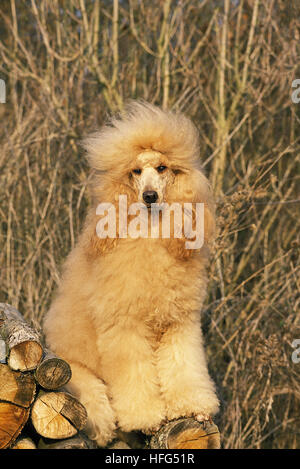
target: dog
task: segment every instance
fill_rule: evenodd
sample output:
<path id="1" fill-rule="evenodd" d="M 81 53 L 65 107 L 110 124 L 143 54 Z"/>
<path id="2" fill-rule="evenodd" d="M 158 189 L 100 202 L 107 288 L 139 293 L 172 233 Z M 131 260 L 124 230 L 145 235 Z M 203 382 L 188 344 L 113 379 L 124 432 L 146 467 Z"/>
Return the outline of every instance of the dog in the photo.
<path id="1" fill-rule="evenodd" d="M 83 143 L 92 172 L 91 193 L 92 200 L 83 229 L 76 245 L 65 262 L 59 287 L 51 306 L 45 317 L 43 326 L 47 344 L 53 351 L 70 363 L 73 374 L 67 388 L 86 406 L 88 417 L 86 432 L 103 448 L 114 438 L 118 429 L 124 432 L 136 430 L 148 434 L 160 428 L 163 422 L 182 417 L 193 417 L 199 421 L 208 420 L 218 411 L 219 405 L 214 383 L 208 373 L 201 330 L 200 313 L 207 287 L 207 264 L 215 230 L 214 202 L 210 185 L 201 168 L 198 131 L 189 118 L 182 114 L 164 110 L 145 102 L 130 102 L 122 113 L 114 117 L 98 131 L 86 138 Z M 161 234 L 163 211 L 155 220 L 160 231 L 154 236 L 140 236 L 139 228 L 153 208 L 157 209 L 174 204 L 177 209 L 185 205 L 189 208 L 181 213 L 190 229 L 179 235 L 180 215 L 167 237 Z M 202 206 L 204 218 L 202 246 L 188 247 L 195 222 L 196 205 Z M 120 217 L 132 223 L 131 234 L 126 231 L 126 224 L 120 229 Z M 120 200 L 129 207 L 124 216 L 121 209 Z M 171 226 L 176 216 L 172 211 L 169 220 Z M 136 216 L 138 207 L 144 218 Z M 111 227 L 107 227 L 112 217 Z"/>

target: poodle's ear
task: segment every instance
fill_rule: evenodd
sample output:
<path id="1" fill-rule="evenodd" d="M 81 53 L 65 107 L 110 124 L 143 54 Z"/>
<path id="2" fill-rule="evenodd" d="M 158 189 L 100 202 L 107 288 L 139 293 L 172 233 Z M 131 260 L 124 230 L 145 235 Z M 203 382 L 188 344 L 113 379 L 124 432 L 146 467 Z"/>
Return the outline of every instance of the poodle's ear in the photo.
<path id="1" fill-rule="evenodd" d="M 117 245 L 118 239 L 118 234 L 114 237 L 101 237 L 97 231 L 97 226 L 102 217 L 99 217 L 96 213 L 96 209 L 89 212 L 86 222 L 86 226 L 84 232 L 84 250 L 86 255 L 88 259 L 92 260 L 112 250 Z"/>
<path id="2" fill-rule="evenodd" d="M 196 169 L 183 169 L 173 170 L 175 177 L 173 184 L 168 195 L 170 202 L 176 202 L 183 203 L 187 202 L 196 203 L 204 203 L 204 240 L 207 244 L 214 238 L 216 226 L 215 225 L 215 206 L 209 181 L 200 170 Z M 195 218 L 195 210 L 193 207 L 193 221 Z"/>
<path id="3" fill-rule="evenodd" d="M 191 226 L 194 234 L 199 228 L 197 225 L 196 204 L 200 203 L 204 204 L 203 211 L 204 221 L 204 245 L 199 248 L 189 250 L 186 243 L 194 240 L 185 234 L 180 238 L 172 238 L 165 241 L 167 249 L 175 256 L 182 259 L 187 259 L 191 257 L 203 247 L 208 247 L 214 238 L 215 232 L 215 214 L 214 203 L 209 182 L 200 170 L 196 169 L 181 169 L 175 172 L 173 169 L 175 177 L 174 182 L 169 190 L 168 197 L 170 203 L 177 202 L 181 204 L 190 203 L 192 209 L 188 212 L 187 216 L 191 218 Z"/>
<path id="4" fill-rule="evenodd" d="M 133 193 L 129 186 L 125 184 L 120 184 L 107 179 L 105 185 L 94 188 L 94 206 L 90 211 L 86 220 L 84 250 L 89 258 L 95 258 L 110 251 L 115 248 L 120 241 L 119 224 L 119 196 L 126 196 L 126 200 L 128 205 L 133 202 Z M 97 200 L 102 202 L 97 203 Z M 104 230 L 105 232 L 103 237 Z"/>
<path id="5" fill-rule="evenodd" d="M 204 241 L 208 244 L 212 242 L 214 240 L 216 232 L 215 210 L 214 202 L 210 201 L 205 201 L 204 204 Z"/>

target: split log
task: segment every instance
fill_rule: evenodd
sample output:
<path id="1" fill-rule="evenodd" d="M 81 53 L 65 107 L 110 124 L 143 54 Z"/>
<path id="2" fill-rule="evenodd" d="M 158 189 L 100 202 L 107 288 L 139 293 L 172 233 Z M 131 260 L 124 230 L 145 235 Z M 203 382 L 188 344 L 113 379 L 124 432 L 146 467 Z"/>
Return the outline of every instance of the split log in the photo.
<path id="1" fill-rule="evenodd" d="M 35 444 L 30 437 L 19 437 L 11 448 L 12 449 L 22 449 L 20 450 L 29 449 L 37 449 Z"/>
<path id="2" fill-rule="evenodd" d="M 42 392 L 39 394 L 32 407 L 31 420 L 35 429 L 41 436 L 52 439 L 65 439 L 73 436 L 85 426 L 87 419 L 87 413 L 85 407 L 73 396 L 66 392 L 59 391 L 61 392 Z"/>
<path id="3" fill-rule="evenodd" d="M 11 403 L 5 402 L 0 402 L 0 449 L 4 449 L 9 447 L 13 443 L 20 433 L 23 428 L 29 417 L 30 409 L 28 408 L 23 408 L 17 405 Z"/>
<path id="4" fill-rule="evenodd" d="M 48 349 L 44 349 L 44 354 L 43 358 L 41 362 L 37 367 L 35 371 L 35 377 L 38 383 L 44 388 L 50 390 L 55 390 L 60 388 L 64 386 L 71 378 L 71 368 L 69 364 L 62 359 L 56 356 Z"/>
<path id="5" fill-rule="evenodd" d="M 43 439 L 41 438 L 38 444 L 38 449 L 96 449 L 98 444 L 94 441 L 90 440 L 87 436 L 81 433 L 73 437 L 62 440 L 55 441 L 47 439 Z"/>
<path id="6" fill-rule="evenodd" d="M 0 442 L 0 448 L 7 448 L 13 443 L 20 433 L 29 417 L 30 407 L 34 399 L 36 388 L 35 382 L 33 376 L 30 374 L 23 374 L 19 372 L 12 371 L 6 364 L 0 364 Z"/>
<path id="7" fill-rule="evenodd" d="M 8 402 L 22 407 L 28 408 L 33 402 L 36 390 L 36 386 L 34 378 L 31 374 L 26 374 L 19 372 L 14 371 L 10 369 L 8 365 L 0 364 L 0 401 Z"/>
<path id="8" fill-rule="evenodd" d="M 165 425 L 161 427 L 157 433 L 151 437 L 150 444 L 150 449 L 216 449 L 220 448 L 220 436 L 218 428 L 216 425 L 210 422 L 199 422 L 192 418 L 185 418 L 169 422 Z"/>
<path id="9" fill-rule="evenodd" d="M 0 337 L 6 342 L 9 352 L 8 364 L 13 370 L 28 371 L 36 368 L 42 357 L 43 350 L 40 341 L 39 334 L 26 322 L 21 314 L 14 308 L 10 305 L 4 303 L 0 303 Z"/>

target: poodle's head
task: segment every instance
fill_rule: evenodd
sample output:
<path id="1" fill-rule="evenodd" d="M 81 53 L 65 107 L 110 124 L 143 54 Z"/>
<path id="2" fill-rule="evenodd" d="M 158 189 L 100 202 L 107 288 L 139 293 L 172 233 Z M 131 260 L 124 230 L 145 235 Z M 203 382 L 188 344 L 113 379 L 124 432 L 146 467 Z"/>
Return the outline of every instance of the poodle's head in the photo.
<path id="1" fill-rule="evenodd" d="M 213 231 L 214 222 L 213 201 L 209 184 L 201 169 L 198 131 L 191 120 L 182 114 L 169 111 L 164 111 L 157 107 L 143 102 L 134 102 L 129 104 L 119 116 L 113 118 L 99 131 L 88 137 L 84 142 L 84 146 L 87 151 L 87 156 L 94 173 L 92 188 L 92 193 L 95 205 L 104 202 L 112 203 L 117 202 L 119 195 L 126 195 L 130 203 L 141 202 L 149 209 L 152 204 L 169 203 L 201 202 L 205 204 L 207 226 L 212 227 L 206 232 L 208 238 Z"/>
<path id="2" fill-rule="evenodd" d="M 200 191 L 205 199 L 210 191 L 208 182 L 201 169 L 198 131 L 191 120 L 182 114 L 163 110 L 148 103 L 140 102 L 134 102 L 129 104 L 119 116 L 113 118 L 99 131 L 91 135 L 84 141 L 84 145 L 90 165 L 95 175 L 92 187 L 92 191 L 96 202 L 109 195 L 111 188 L 115 194 L 123 190 L 135 200 L 146 204 L 186 200 L 197 201 Z"/>

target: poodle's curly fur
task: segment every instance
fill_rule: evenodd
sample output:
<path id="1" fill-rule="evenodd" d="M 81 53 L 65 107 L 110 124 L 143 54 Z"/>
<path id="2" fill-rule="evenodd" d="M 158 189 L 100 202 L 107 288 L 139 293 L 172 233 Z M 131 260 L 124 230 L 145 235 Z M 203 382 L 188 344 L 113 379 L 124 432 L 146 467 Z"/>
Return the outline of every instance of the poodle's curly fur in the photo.
<path id="1" fill-rule="evenodd" d="M 98 132 L 86 139 L 84 143 L 93 173 L 91 188 L 93 200 L 81 235 L 65 264 L 61 284 L 52 305 L 45 318 L 44 329 L 47 343 L 51 349 L 69 362 L 73 370 L 69 390 L 76 395 L 86 407 L 88 414 L 87 432 L 103 447 L 113 438 L 117 427 L 124 431 L 140 430 L 146 433 L 158 427 L 162 421 L 187 416 L 204 416 L 216 414 L 219 405 L 213 383 L 209 376 L 204 353 L 200 321 L 200 311 L 206 291 L 207 280 L 206 267 L 210 242 L 214 235 L 214 205 L 209 184 L 200 167 L 198 133 L 191 121 L 181 114 L 163 110 L 143 102 L 133 102 L 118 116 L 114 118 Z M 196 250 L 186 249 L 184 235 L 180 238 L 113 238 L 100 239 L 96 232 L 97 221 L 96 208 L 100 201 L 116 204 L 119 195 L 127 195 L 129 203 L 139 202 L 139 175 L 133 171 L 137 166 L 141 172 L 146 168 L 161 185 L 161 200 L 169 203 L 202 202 L 204 206 L 205 234 L 203 248 Z M 164 165 L 162 175 L 155 176 L 155 167 Z"/>

